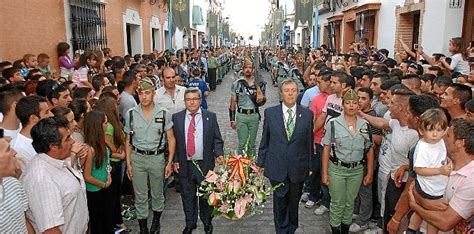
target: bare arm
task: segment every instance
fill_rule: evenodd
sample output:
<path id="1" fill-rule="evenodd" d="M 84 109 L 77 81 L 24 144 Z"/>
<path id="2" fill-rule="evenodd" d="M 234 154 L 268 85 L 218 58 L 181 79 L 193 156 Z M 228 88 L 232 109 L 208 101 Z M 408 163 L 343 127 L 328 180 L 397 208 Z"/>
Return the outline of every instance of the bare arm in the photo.
<path id="1" fill-rule="evenodd" d="M 35 232 L 35 231 L 31 223 L 26 217 L 26 212 L 25 214 L 25 221 L 27 229 L 28 234 L 34 234 Z"/>
<path id="2" fill-rule="evenodd" d="M 325 112 L 321 112 L 321 113 L 315 120 L 314 127 L 314 131 L 312 132 L 317 132 L 319 129 L 323 127 L 326 119 L 327 115 Z"/>
<path id="3" fill-rule="evenodd" d="M 95 153 L 92 147 L 91 147 L 88 154 L 86 158 L 85 167 L 84 165 L 84 170 L 83 175 L 84 173 L 84 179 L 86 182 L 102 188 L 108 187 L 107 182 L 103 182 L 97 179 L 92 176 L 92 168 L 95 160 L 94 159 L 94 155 Z"/>
<path id="4" fill-rule="evenodd" d="M 431 65 L 435 66 L 436 64 L 435 60 L 433 59 L 425 53 L 424 54 L 423 47 L 421 46 L 419 46 L 417 52 L 420 55 Z"/>
<path id="5" fill-rule="evenodd" d="M 363 111 L 359 111 L 359 115 L 364 119 L 368 121 L 373 127 L 386 130 L 390 130 L 389 121 L 383 118 L 379 117 L 372 116 L 362 112 Z"/>
<path id="6" fill-rule="evenodd" d="M 43 233 L 46 234 L 60 234 L 62 233 L 58 226 L 51 228 L 44 231 Z"/>
<path id="7" fill-rule="evenodd" d="M 428 222 L 439 229 L 443 231 L 448 231 L 454 228 L 463 219 L 454 209 L 449 206 L 446 210 L 442 211 L 428 210 L 419 205 L 416 201 L 413 195 L 414 190 L 410 186 L 409 197 L 409 203 L 411 208 L 424 220 Z"/>
<path id="8" fill-rule="evenodd" d="M 168 147 L 169 155 L 168 162 L 172 162 L 175 155 L 176 145 L 176 139 L 174 135 L 173 129 L 170 129 L 166 131 L 166 134 L 168 142 Z"/>
<path id="9" fill-rule="evenodd" d="M 400 42 L 403 48 L 412 58 L 416 58 L 417 57 L 415 53 L 413 52 L 412 51 L 404 42 L 401 38 L 399 38 L 399 42 Z"/>

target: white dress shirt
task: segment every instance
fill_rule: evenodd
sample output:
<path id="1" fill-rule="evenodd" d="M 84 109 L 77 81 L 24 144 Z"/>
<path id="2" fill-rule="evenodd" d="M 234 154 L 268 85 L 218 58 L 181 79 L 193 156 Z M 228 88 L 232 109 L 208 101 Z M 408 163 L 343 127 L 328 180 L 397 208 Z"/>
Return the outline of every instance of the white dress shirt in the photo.
<path id="1" fill-rule="evenodd" d="M 292 110 L 293 118 L 294 123 L 296 123 L 296 104 L 292 107 L 288 107 L 284 104 L 282 104 L 282 109 L 284 117 L 284 123 L 285 127 L 284 125 L 285 129 L 288 122 L 289 118 L 288 112 L 288 109 L 291 109 Z"/>
<path id="2" fill-rule="evenodd" d="M 202 112 L 200 108 L 196 113 L 195 120 L 195 134 L 194 132 L 195 140 L 195 154 L 191 156 L 193 157 L 188 157 L 188 160 L 203 160 L 203 125 Z M 188 132 L 189 124 L 191 123 L 192 117 L 191 113 L 188 111 L 186 111 L 185 122 L 185 138 L 186 146 L 187 148 L 188 136 Z"/>
<path id="3" fill-rule="evenodd" d="M 28 198 L 29 204 L 29 208 L 26 213 L 34 228 L 37 233 L 41 233 L 47 230 L 58 226 L 62 233 L 85 233 L 88 228 L 88 223 L 89 217 L 86 194 L 85 183 L 82 174 L 69 166 L 68 160 L 61 160 L 55 159 L 45 154 L 37 154 L 28 165 L 21 180 Z"/>

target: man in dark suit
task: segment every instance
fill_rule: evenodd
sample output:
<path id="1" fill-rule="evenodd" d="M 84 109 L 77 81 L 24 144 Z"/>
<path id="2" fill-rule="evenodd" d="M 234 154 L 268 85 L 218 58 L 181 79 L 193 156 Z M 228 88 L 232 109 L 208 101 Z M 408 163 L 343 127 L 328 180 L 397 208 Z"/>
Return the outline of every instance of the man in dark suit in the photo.
<path id="1" fill-rule="evenodd" d="M 259 171 L 264 171 L 264 175 L 269 179 L 272 187 L 282 183 L 285 185 L 276 190 L 273 195 L 273 208 L 276 233 L 294 233 L 298 227 L 298 207 L 305 178 L 309 175 L 309 169 L 311 157 L 313 153 L 313 113 L 309 110 L 296 104 L 298 93 L 298 86 L 293 80 L 289 79 L 282 82 L 280 88 L 280 92 L 282 99 L 282 104 L 266 109 L 264 113 L 264 127 L 256 164 Z"/>
<path id="2" fill-rule="evenodd" d="M 212 233 L 213 229 L 212 222 L 212 207 L 208 205 L 207 200 L 196 197 L 196 190 L 204 178 L 208 171 L 213 169 L 216 163 L 223 164 L 223 142 L 215 113 L 200 109 L 201 101 L 201 94 L 198 88 L 188 88 L 185 92 L 184 97 L 186 109 L 173 115 L 172 119 L 174 124 L 173 128 L 178 146 L 176 152 L 176 157 L 174 157 L 174 169 L 180 179 L 181 194 L 186 222 L 186 226 L 182 233 L 191 233 L 197 227 L 198 207 L 199 207 L 199 215 L 204 225 L 205 234 Z"/>

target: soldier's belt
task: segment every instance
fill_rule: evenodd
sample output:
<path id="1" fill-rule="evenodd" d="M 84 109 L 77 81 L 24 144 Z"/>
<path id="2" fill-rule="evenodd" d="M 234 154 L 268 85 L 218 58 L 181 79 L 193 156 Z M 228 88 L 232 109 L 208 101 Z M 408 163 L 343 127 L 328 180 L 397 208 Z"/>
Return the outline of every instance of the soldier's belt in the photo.
<path id="1" fill-rule="evenodd" d="M 164 149 L 150 150 L 142 150 L 134 146 L 132 146 L 132 150 L 140 154 L 145 155 L 156 155 L 164 153 L 167 150 L 163 148 Z"/>
<path id="2" fill-rule="evenodd" d="M 243 109 L 239 107 L 237 110 L 238 113 L 247 114 L 252 114 L 257 113 L 258 109 L 257 108 L 251 109 Z"/>
<path id="3" fill-rule="evenodd" d="M 347 163 L 340 160 L 336 157 L 330 156 L 329 158 L 331 162 L 333 162 L 335 165 L 339 165 L 343 167 L 350 168 L 354 168 L 365 163 L 365 160 L 361 160 L 357 162 Z"/>

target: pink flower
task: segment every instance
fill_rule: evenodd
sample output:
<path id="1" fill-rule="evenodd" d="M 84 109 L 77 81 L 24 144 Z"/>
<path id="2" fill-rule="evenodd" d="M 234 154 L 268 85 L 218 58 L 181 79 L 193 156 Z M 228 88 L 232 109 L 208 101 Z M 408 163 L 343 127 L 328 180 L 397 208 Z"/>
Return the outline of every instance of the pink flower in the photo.
<path id="1" fill-rule="evenodd" d="M 208 204 L 211 206 L 216 207 L 219 203 L 220 198 L 221 200 L 221 194 L 214 192 L 212 192 L 209 196 L 208 200 Z"/>
<path id="2" fill-rule="evenodd" d="M 230 207 L 230 205 L 226 202 L 224 202 L 219 209 L 219 211 L 223 213 L 227 213 Z"/>
<path id="3" fill-rule="evenodd" d="M 246 193 L 244 197 L 243 196 L 243 200 L 247 203 L 251 203 L 253 199 L 252 200 L 252 195 L 247 193 Z"/>
<path id="4" fill-rule="evenodd" d="M 225 187 L 224 183 L 218 182 L 216 185 L 217 190 L 219 191 L 223 191 L 225 188 Z"/>
<path id="5" fill-rule="evenodd" d="M 209 170 L 206 176 L 205 180 L 210 183 L 215 183 L 217 181 L 218 177 L 216 173 L 214 171 L 210 170 Z"/>
<path id="6" fill-rule="evenodd" d="M 246 211 L 246 207 L 247 203 L 244 199 L 240 199 L 236 201 L 234 210 L 235 212 L 236 217 L 239 219 L 243 217 Z"/>
<path id="7" fill-rule="evenodd" d="M 239 180 L 233 180 L 232 183 L 233 192 L 236 193 L 238 193 L 236 192 L 240 189 L 240 185 L 241 185 Z"/>

